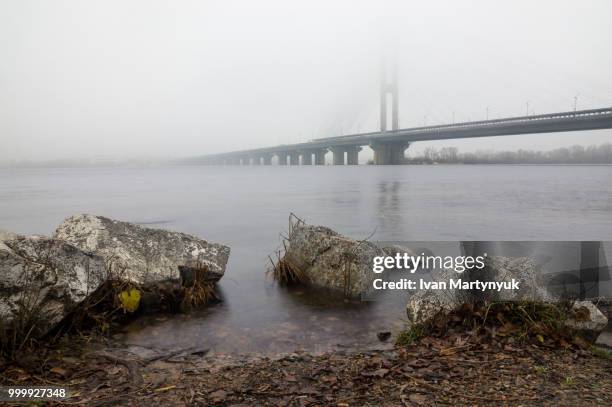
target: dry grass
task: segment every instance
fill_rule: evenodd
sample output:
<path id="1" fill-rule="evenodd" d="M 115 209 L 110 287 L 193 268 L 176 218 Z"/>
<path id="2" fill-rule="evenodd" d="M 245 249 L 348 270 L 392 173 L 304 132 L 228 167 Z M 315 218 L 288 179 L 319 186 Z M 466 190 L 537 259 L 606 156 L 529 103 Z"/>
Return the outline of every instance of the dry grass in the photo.
<path id="1" fill-rule="evenodd" d="M 207 266 L 202 263 L 193 269 L 194 277 L 191 285 L 182 288 L 180 308 L 183 312 L 199 307 L 219 299 L 215 291 L 215 287 L 214 283 L 207 281 L 207 277 L 209 270 Z"/>
<path id="2" fill-rule="evenodd" d="M 287 257 L 287 247 L 290 243 L 291 237 L 295 228 L 305 224 L 304 220 L 298 217 L 291 212 L 289 217 L 288 236 L 282 235 L 282 248 L 276 251 L 275 256 L 269 256 L 271 267 L 266 273 L 281 285 L 285 286 L 290 285 L 298 285 L 306 282 L 306 277 L 303 271 Z"/>
<path id="3" fill-rule="evenodd" d="M 269 257 L 271 263 L 271 267 L 268 271 L 272 276 L 275 281 L 284 286 L 288 285 L 303 284 L 306 279 L 304 273 L 285 256 L 283 251 L 279 250 L 276 254 L 276 258 Z"/>
<path id="4" fill-rule="evenodd" d="M 513 337 L 519 341 L 542 346 L 567 348 L 573 346 L 580 348 L 588 348 L 588 343 L 577 333 L 567 328 L 564 323 L 568 318 L 574 315 L 571 302 L 552 303 L 529 301 L 520 302 L 479 302 L 461 305 L 449 313 L 440 313 L 431 320 L 424 324 L 414 326 L 398 336 L 398 344 L 405 345 L 426 336 L 439 337 L 447 336 L 450 332 L 459 333 L 467 333 L 475 337 Z"/>

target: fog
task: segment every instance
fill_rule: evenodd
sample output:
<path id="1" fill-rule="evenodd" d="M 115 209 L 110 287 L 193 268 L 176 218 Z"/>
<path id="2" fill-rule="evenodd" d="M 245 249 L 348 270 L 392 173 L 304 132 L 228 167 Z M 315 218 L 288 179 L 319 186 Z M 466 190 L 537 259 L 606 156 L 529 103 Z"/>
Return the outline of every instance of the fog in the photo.
<path id="1" fill-rule="evenodd" d="M 179 157 L 299 142 L 314 138 L 377 130 L 380 54 L 394 49 L 398 57 L 401 127 L 485 119 L 498 117 L 572 110 L 576 99 L 578 109 L 612 106 L 612 24 L 612 2 L 608 1 L 400 1 L 311 0 L 307 1 L 159 1 L 155 0 L 53 1 L 2 0 L 0 10 L 0 161 L 39 160 L 93 157 Z M 612 131 L 602 131 L 416 143 L 414 152 L 429 146 L 457 146 L 462 152 L 483 149 L 549 149 L 576 144 L 598 144 L 612 141 Z"/>

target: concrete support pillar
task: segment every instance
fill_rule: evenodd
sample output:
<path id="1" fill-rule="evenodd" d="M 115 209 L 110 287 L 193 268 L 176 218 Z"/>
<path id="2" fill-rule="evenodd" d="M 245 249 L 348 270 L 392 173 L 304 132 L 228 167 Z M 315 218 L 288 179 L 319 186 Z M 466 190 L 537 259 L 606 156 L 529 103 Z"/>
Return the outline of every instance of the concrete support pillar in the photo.
<path id="1" fill-rule="evenodd" d="M 251 164 L 254 165 L 260 165 L 261 163 L 261 157 L 259 156 L 253 156 L 251 159 Z"/>
<path id="2" fill-rule="evenodd" d="M 398 165 L 403 164 L 405 155 L 405 150 L 409 147 L 409 143 L 405 142 L 375 142 L 370 145 L 374 152 L 374 161 L 375 165 Z"/>
<path id="3" fill-rule="evenodd" d="M 297 151 L 292 151 L 289 153 L 290 161 L 290 166 L 299 165 L 299 152 Z"/>
<path id="4" fill-rule="evenodd" d="M 271 161 L 272 155 L 270 154 L 266 154 L 262 156 L 263 160 L 263 165 L 271 165 Z"/>
<path id="5" fill-rule="evenodd" d="M 315 158 L 315 165 L 325 165 L 325 155 L 327 152 L 327 150 L 325 149 L 319 149 L 321 150 L 317 150 L 314 152 Z"/>
<path id="6" fill-rule="evenodd" d="M 250 165 L 250 158 L 248 157 L 241 157 L 240 160 L 241 165 Z"/>
<path id="7" fill-rule="evenodd" d="M 310 150 L 306 151 L 301 152 L 302 161 L 301 164 L 304 165 L 312 165 L 312 151 Z"/>
<path id="8" fill-rule="evenodd" d="M 287 152 L 279 152 L 278 154 L 277 152 L 278 160 L 278 165 L 287 165 Z"/>
<path id="9" fill-rule="evenodd" d="M 358 165 L 358 154 L 360 150 L 361 152 L 361 147 L 357 146 L 346 147 L 347 157 L 347 165 Z"/>
<path id="10" fill-rule="evenodd" d="M 341 147 L 330 148 L 331 152 L 332 150 L 333 158 L 333 165 L 344 165 L 344 158 L 345 148 Z"/>

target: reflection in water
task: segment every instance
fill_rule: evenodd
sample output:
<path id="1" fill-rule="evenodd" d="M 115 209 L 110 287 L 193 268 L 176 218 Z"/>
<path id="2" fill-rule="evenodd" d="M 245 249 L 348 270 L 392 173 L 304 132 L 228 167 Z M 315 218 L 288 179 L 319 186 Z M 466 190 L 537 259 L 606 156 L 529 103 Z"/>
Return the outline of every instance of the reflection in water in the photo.
<path id="1" fill-rule="evenodd" d="M 393 224 L 403 223 L 401 207 L 401 187 L 402 183 L 399 181 L 385 181 L 383 180 L 378 182 L 378 204 L 377 208 L 380 227 L 385 229 L 392 228 Z"/>

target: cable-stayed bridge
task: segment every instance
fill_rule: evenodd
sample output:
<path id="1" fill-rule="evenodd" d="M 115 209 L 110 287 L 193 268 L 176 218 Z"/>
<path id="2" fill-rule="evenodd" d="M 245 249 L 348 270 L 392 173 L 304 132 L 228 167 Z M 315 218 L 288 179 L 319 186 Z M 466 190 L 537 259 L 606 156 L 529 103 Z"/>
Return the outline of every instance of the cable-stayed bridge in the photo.
<path id="1" fill-rule="evenodd" d="M 334 165 L 357 165 L 359 152 L 363 146 L 368 146 L 374 151 L 374 165 L 395 165 L 404 163 L 405 152 L 411 143 L 420 141 L 534 134 L 606 129 L 612 128 L 612 107 L 577 111 L 574 105 L 574 111 L 506 118 L 399 129 L 397 70 L 395 65 L 389 77 L 383 65 L 381 78 L 380 95 L 380 131 L 316 139 L 301 143 L 207 155 L 195 159 L 195 162 L 218 165 L 271 165 L 273 156 L 278 157 L 275 161 L 279 165 L 324 165 L 326 152 L 332 151 Z M 391 103 L 391 123 L 388 127 L 388 97 Z"/>
<path id="2" fill-rule="evenodd" d="M 393 165 L 402 163 L 406 150 L 412 142 L 436 140 L 549 133 L 591 130 L 612 128 L 612 107 L 606 108 L 574 111 L 467 122 L 452 124 L 389 130 L 317 139 L 301 143 L 207 155 L 197 158 L 198 162 L 219 165 L 272 165 L 272 156 L 277 156 L 277 165 L 325 165 L 325 154 L 329 151 L 333 152 L 333 165 L 357 165 L 359 152 L 363 146 L 370 146 L 374 152 L 374 165 Z"/>

